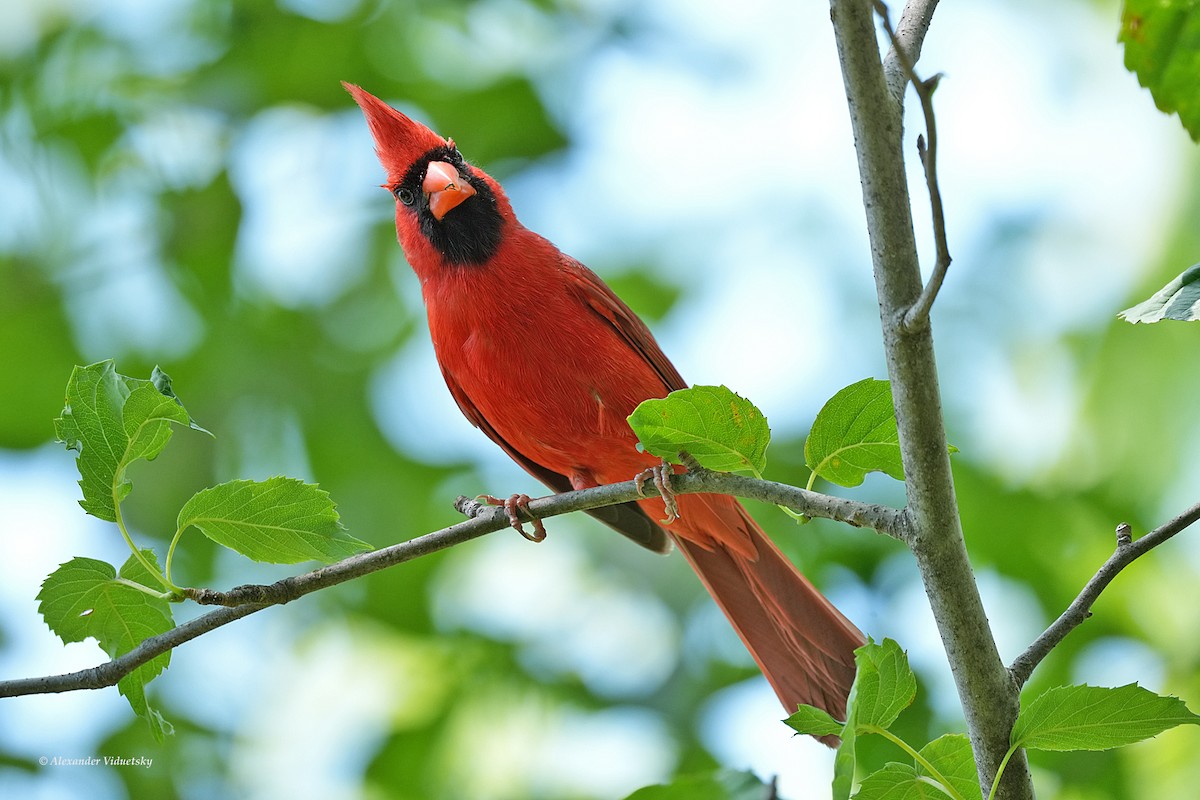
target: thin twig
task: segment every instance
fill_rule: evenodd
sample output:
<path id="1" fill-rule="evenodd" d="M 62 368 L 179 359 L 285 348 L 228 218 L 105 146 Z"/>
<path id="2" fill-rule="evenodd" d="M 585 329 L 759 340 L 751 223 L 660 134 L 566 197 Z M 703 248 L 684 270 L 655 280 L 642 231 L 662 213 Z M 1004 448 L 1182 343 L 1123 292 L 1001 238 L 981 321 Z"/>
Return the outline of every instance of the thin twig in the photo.
<path id="1" fill-rule="evenodd" d="M 918 137 L 918 151 L 924 170 L 929 195 L 936 253 L 936 261 L 932 272 L 916 302 L 905 311 L 901 328 L 909 333 L 928 326 L 930 311 L 943 283 L 952 260 L 948 247 L 943 206 L 937 174 L 937 153 L 938 139 L 932 96 L 940 80 L 940 73 L 926 79 L 919 78 L 915 71 L 915 58 L 912 54 L 911 44 L 907 47 L 891 24 L 887 6 L 880 0 L 874 0 L 875 9 L 892 44 L 889 61 L 895 63 L 904 80 L 911 84 L 919 99 L 922 108 L 926 130 L 925 137 Z M 909 15 L 910 5 L 905 8 L 902 20 Z M 896 101 L 902 103 L 902 91 Z M 932 15 L 932 7 L 927 12 Z"/>
<path id="2" fill-rule="evenodd" d="M 1009 671 L 1017 687 L 1023 686 L 1039 663 L 1073 630 L 1085 621 L 1091 614 L 1091 608 L 1104 590 L 1121 571 L 1138 558 L 1200 520 L 1200 503 L 1197 503 L 1175 518 L 1135 541 L 1131 539 L 1128 525 L 1123 524 L 1117 528 L 1117 546 L 1115 551 L 1097 571 L 1070 605 L 1031 645 L 1012 662 Z"/>
<path id="3" fill-rule="evenodd" d="M 883 66 L 886 80 L 890 92 L 898 104 L 902 102 L 905 86 L 909 78 L 900 61 L 900 52 L 905 55 L 909 64 L 915 65 L 920 57 L 923 43 L 939 0 L 910 0 L 905 5 L 895 29 L 895 35 L 891 37 L 892 48 L 885 58 Z"/>
<path id="4" fill-rule="evenodd" d="M 505 509 L 467 501 L 456 504 L 472 518 L 454 525 L 383 549 L 360 554 L 302 575 L 286 578 L 270 585 L 239 586 L 227 592 L 205 589 L 189 589 L 184 593 L 199 604 L 226 605 L 157 636 L 149 637 L 128 653 L 95 667 L 66 674 L 0 681 L 0 698 L 109 687 L 151 659 L 203 634 L 272 605 L 286 603 L 316 591 L 429 554 L 508 527 L 510 522 Z M 807 516 L 828 518 L 856 526 L 870 527 L 894 538 L 905 539 L 904 517 L 899 510 L 806 491 L 792 486 L 740 476 L 701 470 L 672 477 L 674 493 L 723 493 L 785 505 Z M 543 519 L 575 511 L 581 511 L 635 500 L 639 497 L 634 480 L 555 495 L 530 501 L 529 511 Z"/>

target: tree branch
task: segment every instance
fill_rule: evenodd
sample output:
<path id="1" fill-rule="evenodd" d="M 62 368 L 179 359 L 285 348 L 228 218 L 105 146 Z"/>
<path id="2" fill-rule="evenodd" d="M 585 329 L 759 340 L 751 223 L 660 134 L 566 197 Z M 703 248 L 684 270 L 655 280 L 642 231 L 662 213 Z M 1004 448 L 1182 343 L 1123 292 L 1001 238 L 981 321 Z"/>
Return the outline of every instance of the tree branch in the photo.
<path id="1" fill-rule="evenodd" d="M 889 89 L 878 49 L 871 0 L 832 0 L 832 17 L 854 135 L 880 309 L 884 345 L 897 415 L 911 529 L 909 541 L 938 627 L 962 704 L 982 785 L 990 786 L 1009 747 L 1009 737 L 1019 709 L 1017 692 L 995 646 L 966 552 L 948 456 L 930 327 L 906 329 L 903 315 L 917 302 L 922 290 L 903 155 L 901 104 Z M 1004 773 L 998 797 L 1014 800 L 1032 800 L 1033 789 L 1023 752 L 1014 754 Z M 925 3 L 922 11 L 905 12 L 910 19 L 927 21 L 913 30 L 919 41 L 933 7 Z"/>
<path id="2" fill-rule="evenodd" d="M 0 681 L 0 698 L 101 688 L 112 685 L 155 657 L 208 632 L 273 605 L 286 603 L 308 594 L 504 529 L 510 524 L 502 508 L 472 504 L 472 518 L 440 530 L 378 550 L 360 554 L 304 574 L 286 578 L 272 584 L 240 586 L 226 592 L 207 589 L 188 589 L 185 594 L 200 604 L 227 605 L 144 641 L 126 654 L 92 668 L 59 675 Z M 676 494 L 720 493 L 785 505 L 804 515 L 841 521 L 854 526 L 869 527 L 897 539 L 906 539 L 905 516 L 897 509 L 825 495 L 774 482 L 701 469 L 673 476 L 672 487 Z M 530 501 L 530 511 L 541 519 L 640 499 L 634 480 L 559 494 Z"/>
<path id="3" fill-rule="evenodd" d="M 1117 529 L 1117 546 L 1115 551 L 1096 572 L 1066 610 L 1022 653 L 1015 659 L 1008 669 L 1017 688 L 1025 684 L 1033 671 L 1055 646 L 1061 643 L 1067 635 L 1091 616 L 1091 608 L 1104 590 L 1121 571 L 1135 560 L 1200 520 L 1200 502 L 1178 516 L 1135 541 L 1131 539 L 1129 526 L 1123 522 Z"/>

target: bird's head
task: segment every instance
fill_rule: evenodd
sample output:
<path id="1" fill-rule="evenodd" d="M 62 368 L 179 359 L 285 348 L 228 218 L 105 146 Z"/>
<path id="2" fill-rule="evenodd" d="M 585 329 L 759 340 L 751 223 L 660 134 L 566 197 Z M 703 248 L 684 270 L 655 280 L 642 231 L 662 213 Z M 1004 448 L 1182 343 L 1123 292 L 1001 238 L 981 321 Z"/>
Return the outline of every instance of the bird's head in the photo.
<path id="1" fill-rule="evenodd" d="M 342 83 L 363 111 L 375 143 L 376 154 L 387 173 L 387 181 L 383 186 L 393 193 L 397 203 L 396 221 L 400 241 L 411 261 L 432 249 L 448 263 L 462 265 L 482 264 L 490 259 L 498 249 L 505 220 L 511 218 L 511 207 L 497 183 L 484 173 L 466 162 L 451 139 L 443 139 L 423 124 L 415 121 L 356 85 Z"/>

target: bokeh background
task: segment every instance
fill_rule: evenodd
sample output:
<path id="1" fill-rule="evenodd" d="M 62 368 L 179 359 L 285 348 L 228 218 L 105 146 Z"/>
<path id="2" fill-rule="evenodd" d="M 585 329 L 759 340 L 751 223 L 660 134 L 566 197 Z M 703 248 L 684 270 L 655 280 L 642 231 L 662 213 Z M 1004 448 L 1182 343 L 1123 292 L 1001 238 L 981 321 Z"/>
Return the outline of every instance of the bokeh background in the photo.
<path id="1" fill-rule="evenodd" d="M 6 0 L 0 11 L 0 678 L 67 672 L 102 660 L 93 642 L 63 647 L 35 614 L 40 580 L 72 555 L 124 560 L 117 532 L 80 511 L 72 455 L 50 441 L 71 365 L 114 357 L 121 372 L 144 377 L 160 363 L 194 416 L 216 439 L 181 430 L 156 463 L 137 465 L 127 512 L 139 540 L 163 552 L 178 508 L 194 491 L 221 480 L 286 473 L 318 482 L 332 493 L 352 534 L 380 547 L 455 522 L 454 496 L 540 489 L 459 417 L 432 360 L 417 286 L 393 237 L 392 210 L 362 117 L 337 82 L 352 80 L 432 125 L 506 185 L 522 220 L 598 271 L 649 321 L 688 380 L 729 385 L 761 406 L 775 430 L 768 476 L 803 485 L 802 435 L 824 400 L 850 381 L 885 376 L 854 157 L 826 3 L 581 0 L 378 1 Z M 820 744 L 791 736 L 770 690 L 680 558 L 653 557 L 586 519 L 555 519 L 541 546 L 504 532 L 255 616 L 182 647 L 151 691 L 177 733 L 159 746 L 114 689 L 0 701 L 0 796 L 16 798 L 620 798 L 640 786 L 725 766 L 778 776 L 784 798 L 826 797 L 832 757 Z M 1177 323 L 1133 327 L 1114 318 L 1200 257 L 1200 166 L 1194 145 L 1122 68 L 1115 2 L 993 0 L 939 9 L 921 67 L 946 73 L 936 97 L 953 269 L 933 318 L 967 539 L 1003 655 L 1009 661 L 1064 606 L 1110 550 L 1118 521 L 1146 531 L 1200 495 L 1197 328 Z M 1083 626 L 1035 673 L 1030 692 L 1064 682 L 1139 683 L 1200 707 L 1200 536 L 1190 532 L 1126 571 Z M 921 676 L 920 696 L 899 727 L 914 742 L 961 728 L 956 696 L 910 557 L 876 534 L 818 522 L 800 529 L 772 508 L 754 508 L 764 525 L 866 632 L 900 640 Z M 1116 753 L 1034 756 L 1042 798 L 1186 798 L 1200 782 L 1200 731 L 1188 727 Z M 177 575 L 188 584 L 224 588 L 292 573 L 218 552 L 193 532 L 176 555 Z M 38 757 L 152 756 L 152 768 L 39 767 Z M 900 505 L 902 487 L 874 477 L 853 496 Z M 931 262 L 923 184 L 911 171 L 921 247 Z M 887 744 L 865 741 L 868 762 L 902 758 Z"/>

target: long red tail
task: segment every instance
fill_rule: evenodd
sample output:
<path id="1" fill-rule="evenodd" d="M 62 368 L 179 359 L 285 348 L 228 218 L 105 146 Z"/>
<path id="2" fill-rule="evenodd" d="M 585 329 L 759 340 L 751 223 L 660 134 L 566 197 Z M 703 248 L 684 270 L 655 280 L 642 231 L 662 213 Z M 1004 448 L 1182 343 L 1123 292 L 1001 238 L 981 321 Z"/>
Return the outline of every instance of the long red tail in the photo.
<path id="1" fill-rule="evenodd" d="M 692 502 L 689 515 L 678 520 L 690 531 L 705 524 L 730 524 L 748 534 L 757 557 L 735 552 L 717 543 L 709 550 L 690 540 L 680 530 L 674 539 L 741 638 L 790 714 L 802 703 L 822 708 L 838 720 L 845 720 L 847 698 L 855 675 L 853 650 L 865 643 L 864 635 L 831 604 L 790 562 L 737 502 L 696 495 L 709 500 L 699 515 L 696 503 Z"/>

